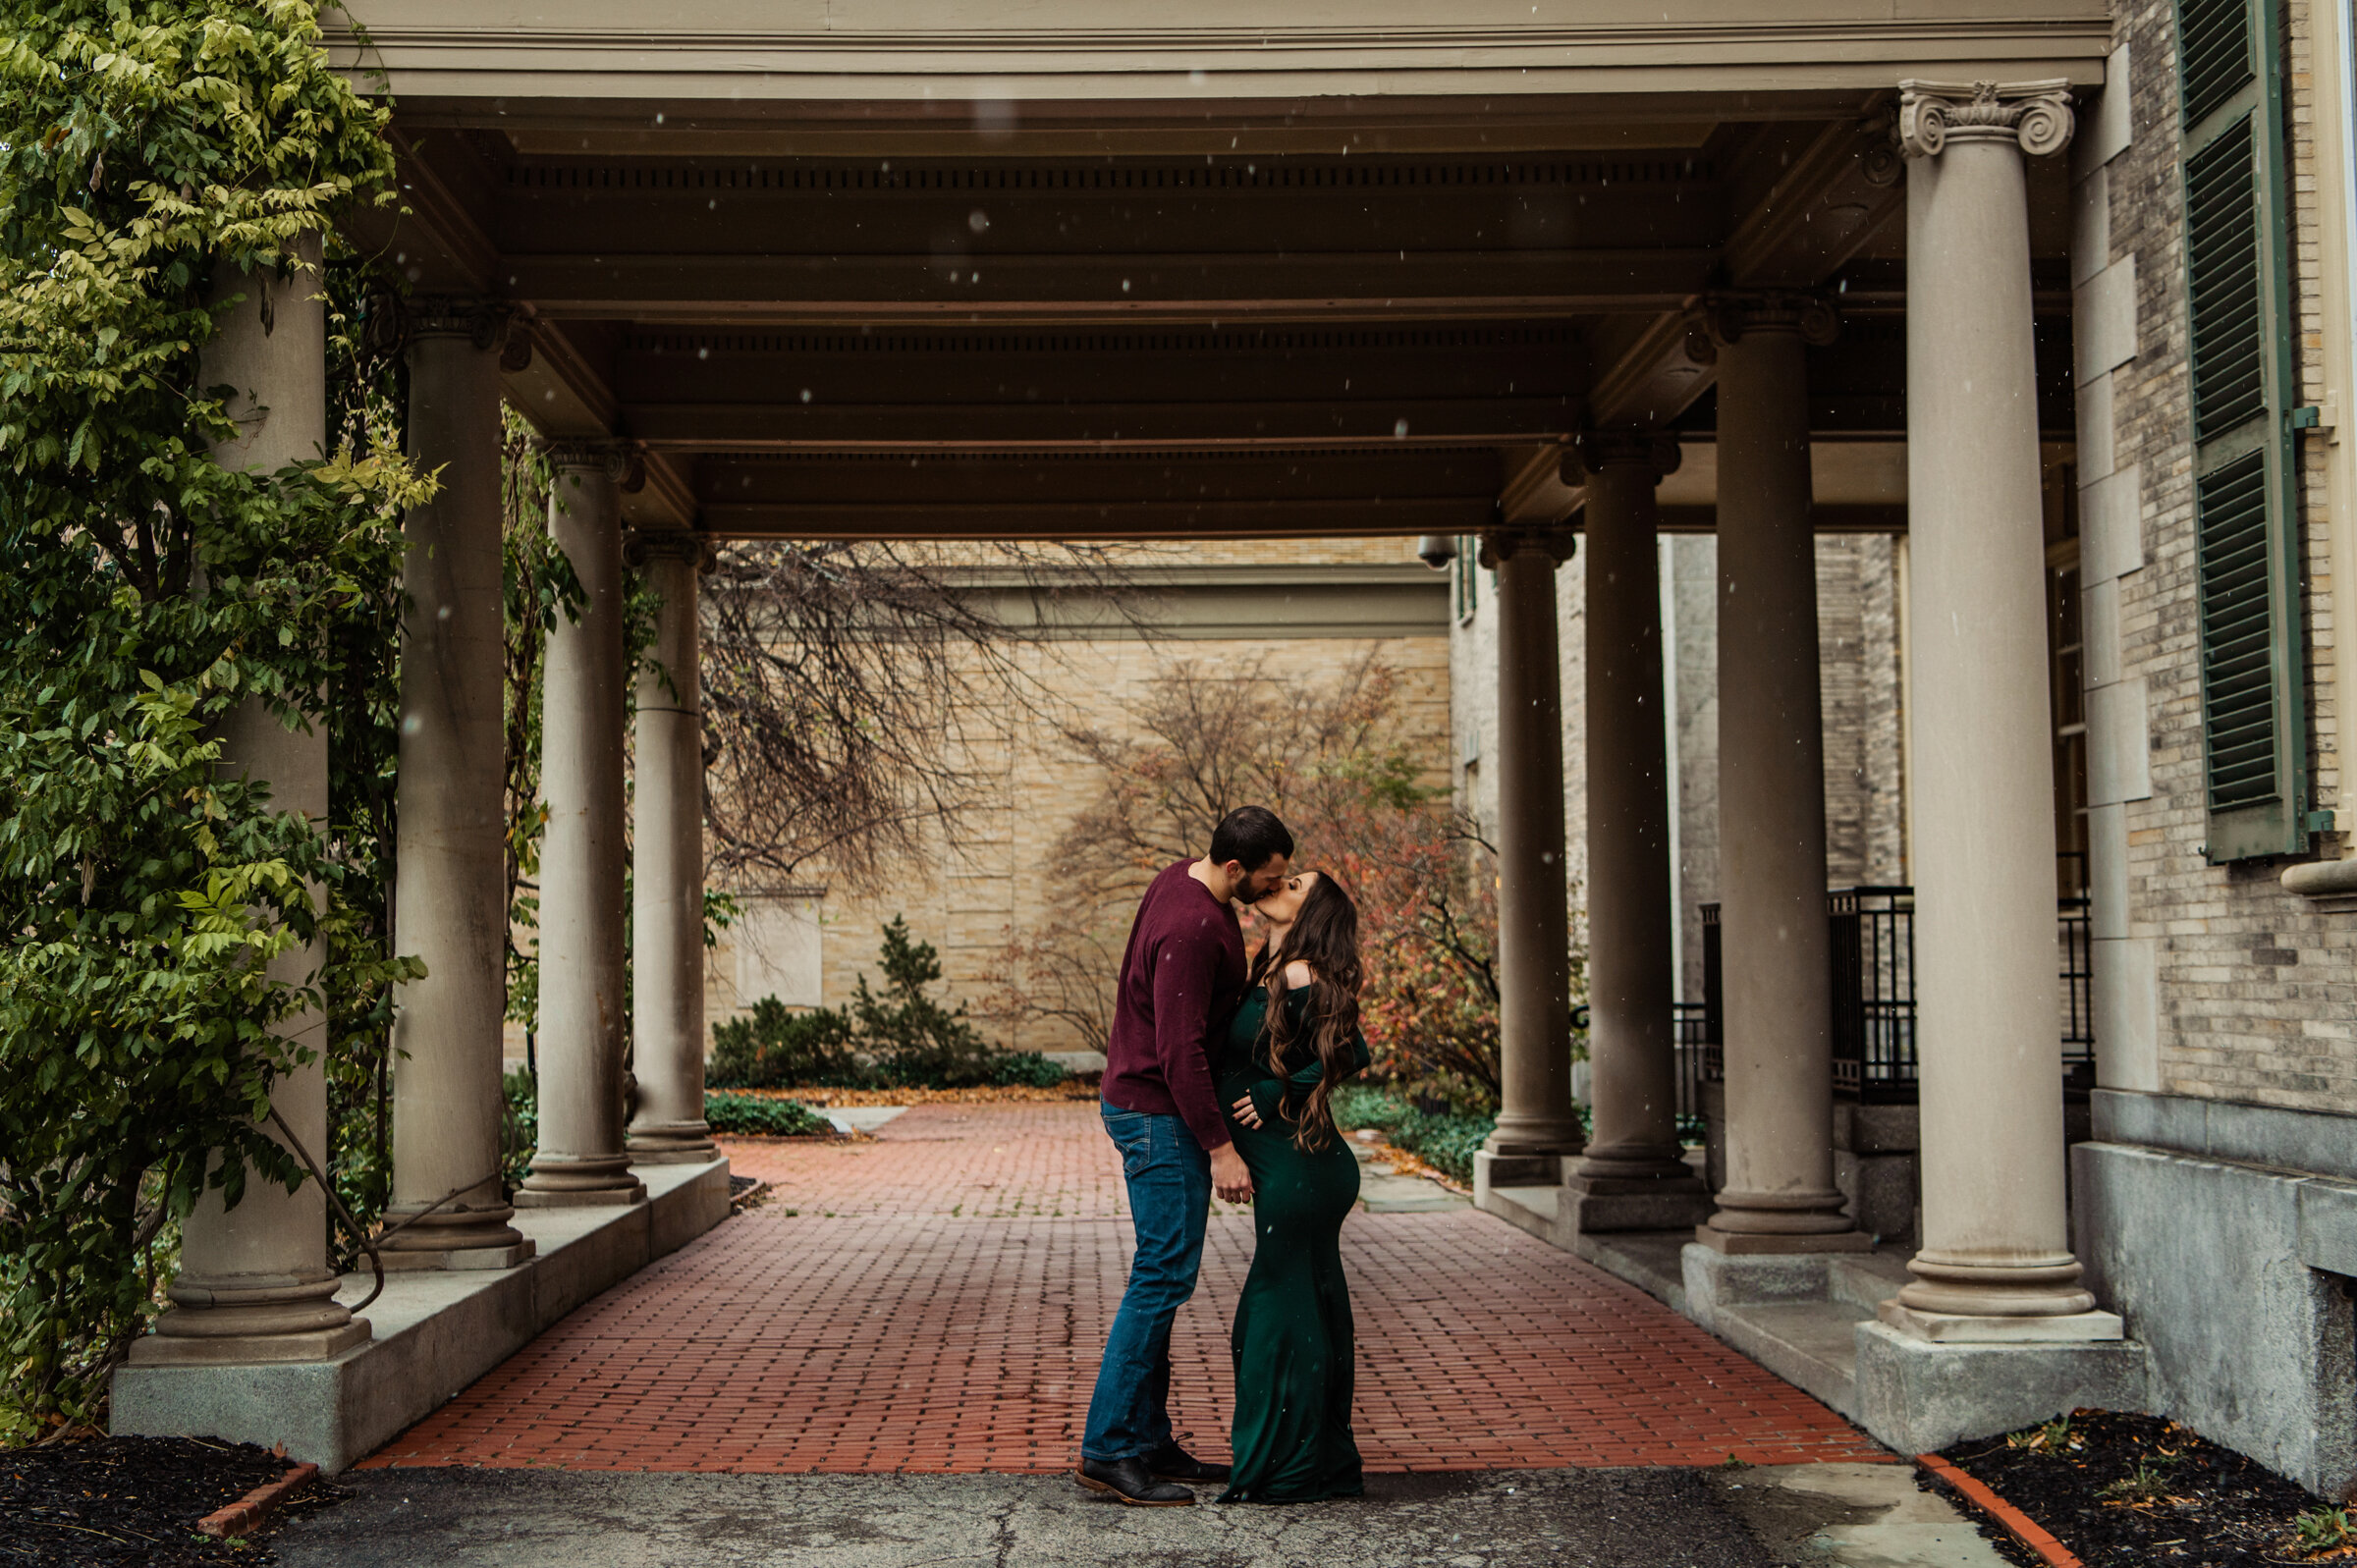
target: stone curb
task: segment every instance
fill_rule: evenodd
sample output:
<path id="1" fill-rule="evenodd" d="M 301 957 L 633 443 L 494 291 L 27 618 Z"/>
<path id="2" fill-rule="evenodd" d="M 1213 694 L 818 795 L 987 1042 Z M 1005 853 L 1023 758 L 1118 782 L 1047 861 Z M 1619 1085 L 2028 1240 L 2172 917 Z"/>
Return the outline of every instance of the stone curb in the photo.
<path id="1" fill-rule="evenodd" d="M 1983 1484 L 1935 1453 L 1917 1454 L 1916 1462 L 1931 1472 L 1934 1479 L 1952 1487 L 1973 1504 L 1988 1513 L 2021 1544 L 2036 1553 L 2053 1568 L 2084 1568 L 2079 1558 L 2049 1533 Z"/>
<path id="2" fill-rule="evenodd" d="M 278 1479 L 254 1488 L 243 1498 L 202 1518 L 195 1527 L 199 1535 L 218 1540 L 248 1535 L 293 1498 L 306 1489 L 319 1474 L 318 1465 L 303 1461 L 293 1466 Z"/>

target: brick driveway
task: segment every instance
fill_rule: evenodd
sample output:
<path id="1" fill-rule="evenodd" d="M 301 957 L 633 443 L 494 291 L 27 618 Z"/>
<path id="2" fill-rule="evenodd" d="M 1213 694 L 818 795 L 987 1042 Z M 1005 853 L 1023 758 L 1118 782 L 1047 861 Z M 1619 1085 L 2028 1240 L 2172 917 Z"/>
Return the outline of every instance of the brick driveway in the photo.
<path id="1" fill-rule="evenodd" d="M 1124 1278 L 1127 1234 L 1118 1163 L 1089 1105 L 915 1107 L 863 1144 L 728 1141 L 736 1171 L 771 1180 L 777 1195 L 583 1307 L 364 1463 L 743 1472 L 1058 1472 L 1073 1464 L 1097 1356 Z M 1888 1457 L 1840 1418 L 1634 1289 L 1482 1214 L 1353 1215 L 1343 1237 L 1358 1326 L 1358 1439 L 1371 1469 L 1392 1471 L 1575 1465 L 1776 1463 Z M 1199 1450 L 1225 1457 L 1228 1316 L 1249 1263 L 1249 1218 L 1225 1207 L 1212 1221 L 1200 1292 L 1181 1315 L 1174 1345 L 1176 1417 Z"/>

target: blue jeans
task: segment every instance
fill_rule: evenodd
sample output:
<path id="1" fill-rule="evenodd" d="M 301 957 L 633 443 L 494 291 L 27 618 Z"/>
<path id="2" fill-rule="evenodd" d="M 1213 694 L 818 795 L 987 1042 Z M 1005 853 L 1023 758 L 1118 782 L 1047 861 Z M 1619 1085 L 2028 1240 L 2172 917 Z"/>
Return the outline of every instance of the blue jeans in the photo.
<path id="1" fill-rule="evenodd" d="M 1147 1455 L 1174 1440 L 1167 1405 L 1171 1373 L 1169 1345 L 1175 1314 L 1195 1290 L 1206 1231 L 1211 1186 L 1209 1158 L 1179 1116 L 1132 1111 L 1102 1105 L 1105 1127 L 1122 1156 L 1136 1243 L 1129 1278 L 1109 1337 L 1088 1413 L 1081 1448 L 1083 1459 L 1109 1462 Z"/>

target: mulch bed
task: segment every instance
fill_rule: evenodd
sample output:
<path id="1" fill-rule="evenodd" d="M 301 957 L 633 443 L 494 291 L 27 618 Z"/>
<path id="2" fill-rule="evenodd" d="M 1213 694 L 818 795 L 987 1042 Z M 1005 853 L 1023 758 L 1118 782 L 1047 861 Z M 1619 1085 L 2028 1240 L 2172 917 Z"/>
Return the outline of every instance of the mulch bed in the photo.
<path id="1" fill-rule="evenodd" d="M 195 1439 L 125 1436 L 64 1441 L 43 1447 L 0 1451 L 0 1565 L 87 1565 L 91 1568 L 212 1568 L 223 1564 L 260 1565 L 276 1560 L 264 1545 L 209 1540 L 196 1534 L 197 1521 L 285 1474 L 290 1462 L 253 1445 L 231 1445 Z M 301 1496 L 288 1502 L 280 1520 L 342 1497 L 342 1489 L 316 1480 Z"/>
<path id="2" fill-rule="evenodd" d="M 2296 1520 L 2326 1506 L 2303 1488 L 2243 1456 L 2162 1418 L 2080 1410 L 2063 1422 L 1998 1439 L 1955 1445 L 1942 1455 L 2045 1529 L 2090 1568 L 2165 1565 L 2168 1568 L 2272 1568 L 2289 1564 L 2357 1564 L 2357 1541 L 2316 1552 L 2303 1548 Z M 1999 1544 L 2016 1562 L 2039 1563 L 2007 1538 Z"/>

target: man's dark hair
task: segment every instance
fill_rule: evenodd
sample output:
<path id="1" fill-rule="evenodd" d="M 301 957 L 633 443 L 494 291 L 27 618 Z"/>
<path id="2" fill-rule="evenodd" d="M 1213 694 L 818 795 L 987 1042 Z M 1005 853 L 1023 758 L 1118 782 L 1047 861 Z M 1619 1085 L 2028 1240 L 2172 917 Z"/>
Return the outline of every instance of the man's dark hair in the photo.
<path id="1" fill-rule="evenodd" d="M 1234 809 L 1222 820 L 1211 838 L 1209 859 L 1217 866 L 1233 861 L 1241 863 L 1247 872 L 1258 870 L 1279 855 L 1289 857 L 1294 849 L 1294 838 L 1279 818 L 1265 807 L 1246 806 Z"/>

